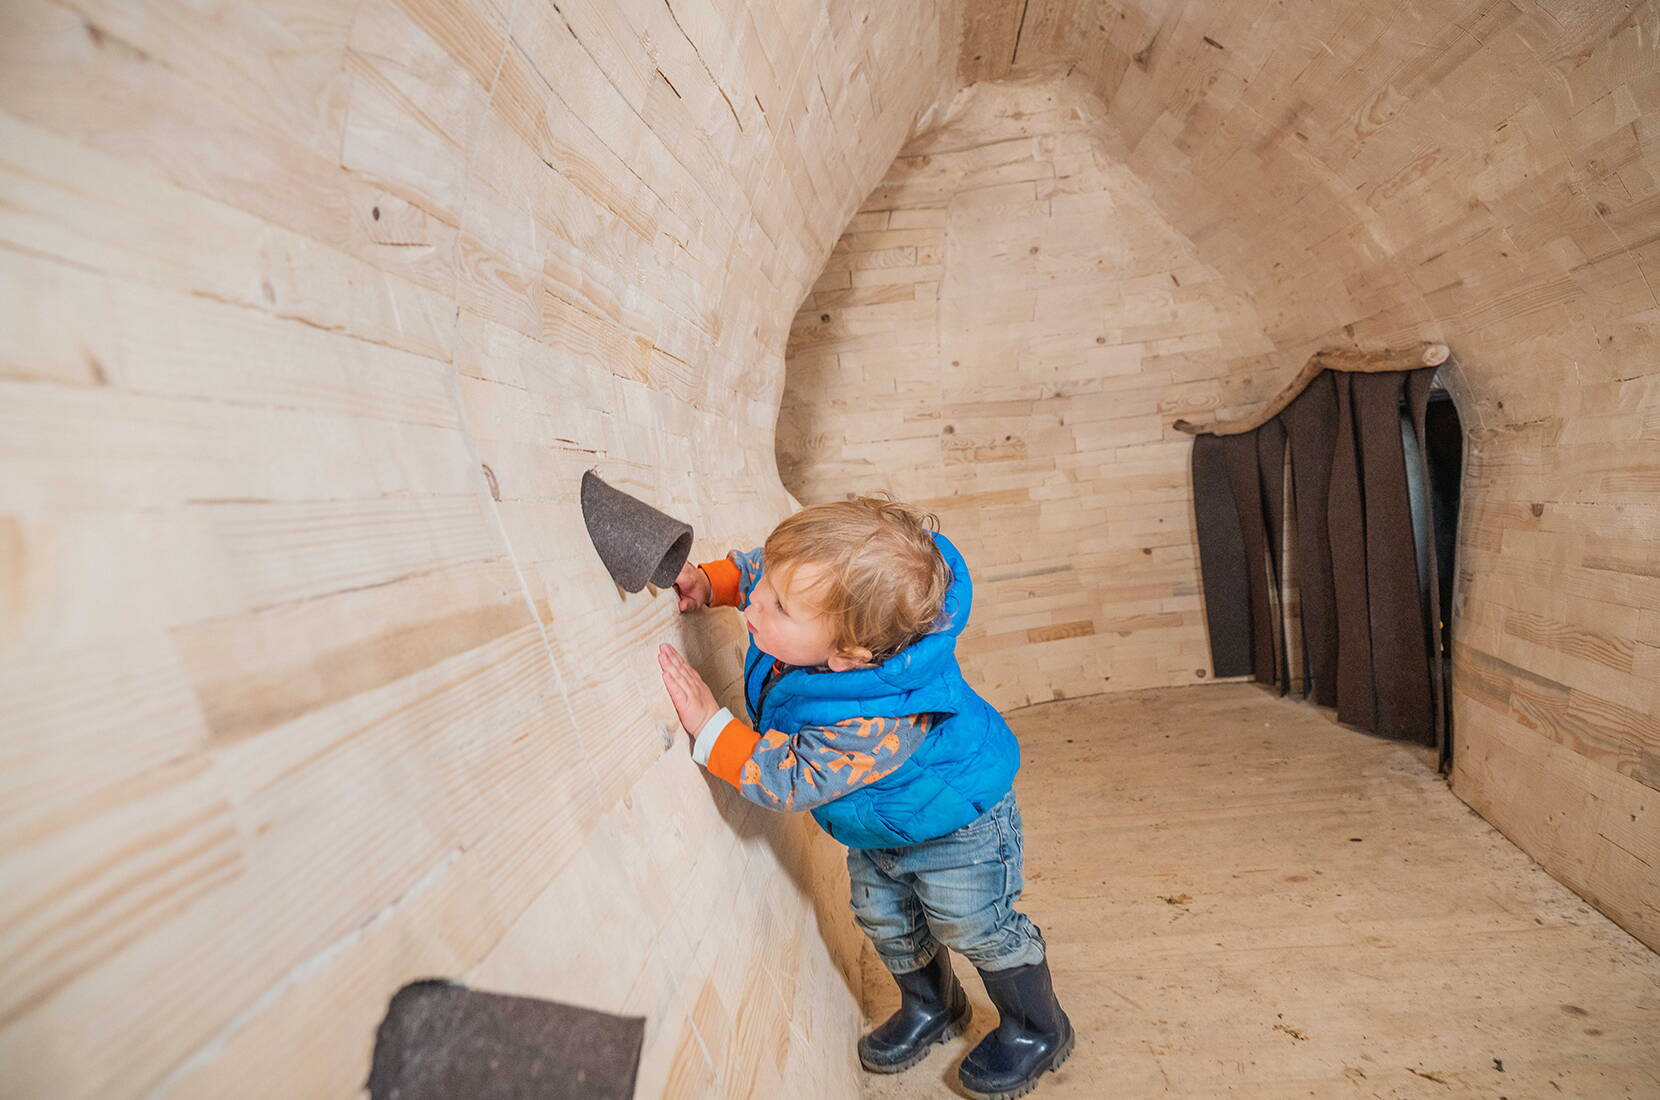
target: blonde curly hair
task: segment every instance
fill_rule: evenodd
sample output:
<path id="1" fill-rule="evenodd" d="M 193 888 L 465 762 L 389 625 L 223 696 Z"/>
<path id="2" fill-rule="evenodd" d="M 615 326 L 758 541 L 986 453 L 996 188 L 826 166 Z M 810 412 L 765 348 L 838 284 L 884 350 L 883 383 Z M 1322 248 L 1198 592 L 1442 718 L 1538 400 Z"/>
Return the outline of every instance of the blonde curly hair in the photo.
<path id="1" fill-rule="evenodd" d="M 883 493 L 805 507 L 779 524 L 764 542 L 764 567 L 786 578 L 804 563 L 823 567 L 823 574 L 810 590 L 831 630 L 832 645 L 841 652 L 860 646 L 872 651 L 872 663 L 879 663 L 931 630 L 941 616 L 951 574 L 929 532 L 939 530 L 938 517 Z"/>

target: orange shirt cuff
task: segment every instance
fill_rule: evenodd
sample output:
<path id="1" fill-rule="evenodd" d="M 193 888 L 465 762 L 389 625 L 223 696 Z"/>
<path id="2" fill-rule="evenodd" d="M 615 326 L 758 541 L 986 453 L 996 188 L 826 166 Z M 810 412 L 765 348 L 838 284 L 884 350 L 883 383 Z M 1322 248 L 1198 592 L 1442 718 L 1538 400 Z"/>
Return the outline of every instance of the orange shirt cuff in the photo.
<path id="1" fill-rule="evenodd" d="M 738 607 L 741 601 L 741 592 L 740 588 L 741 572 L 738 566 L 727 557 L 699 565 L 709 578 L 712 590 L 711 606 L 723 606 Z"/>
<path id="2" fill-rule="evenodd" d="M 741 772 L 744 764 L 749 760 L 760 737 L 751 727 L 734 718 L 720 731 L 708 757 L 707 769 L 737 788 L 740 784 Z"/>

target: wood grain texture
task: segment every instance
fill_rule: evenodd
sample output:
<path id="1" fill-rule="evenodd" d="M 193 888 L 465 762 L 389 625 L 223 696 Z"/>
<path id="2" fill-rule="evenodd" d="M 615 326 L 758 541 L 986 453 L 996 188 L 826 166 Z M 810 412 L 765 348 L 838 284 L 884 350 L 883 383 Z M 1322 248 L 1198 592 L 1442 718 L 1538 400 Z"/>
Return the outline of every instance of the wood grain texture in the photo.
<path id="1" fill-rule="evenodd" d="M 1651 132 L 1660 104 L 1660 8 L 1652 3 L 1593 5 L 1570 13 L 1550 4 L 1436 3 L 1396 14 L 1344 2 L 1289 7 L 1189 4 L 1165 24 L 1144 65 L 1119 66 L 1103 51 L 1079 53 L 1078 64 L 1108 105 L 1100 130 L 1107 145 L 1159 198 L 1161 210 L 1229 284 L 1248 290 L 1277 356 L 1227 355 L 1225 378 L 1246 384 L 1218 402 L 1218 419 L 1254 413 L 1279 385 L 1270 363 L 1294 362 L 1324 346 L 1399 347 L 1420 341 L 1448 344 L 1455 356 L 1439 375 L 1457 399 L 1469 442 L 1455 607 L 1454 742 L 1475 755 L 1453 764 L 1454 789 L 1559 877 L 1656 948 L 1652 885 L 1660 876 L 1650 845 L 1626 843 L 1598 823 L 1611 805 L 1639 807 L 1655 798 L 1651 719 L 1660 709 L 1655 653 L 1636 616 L 1653 601 L 1660 521 L 1652 506 L 1659 455 L 1645 429 L 1655 407 L 1660 148 Z M 1143 40 L 1126 22 L 1118 50 L 1133 53 Z M 1500 707 L 1477 704 L 1474 693 L 1498 690 Z"/>
<path id="2" fill-rule="evenodd" d="M 1450 350 L 1442 344 L 1421 343 L 1413 347 L 1392 350 L 1324 349 L 1313 354 L 1296 375 L 1259 409 L 1248 417 L 1203 425 L 1180 419 L 1173 422 L 1172 427 L 1188 434 L 1237 435 L 1255 431 L 1287 408 L 1323 370 L 1350 373 L 1406 371 L 1446 363 Z"/>
<path id="3" fill-rule="evenodd" d="M 1225 684 L 1132 692 L 1042 704 L 1010 714 L 1026 763 L 1016 784 L 1026 833 L 1023 909 L 1045 931 L 1057 995 L 1080 1033 L 1075 1054 L 1033 1095 L 1078 1100 L 1115 1096 L 1219 1098 L 1648 1096 L 1660 1071 L 1660 958 L 1596 910 L 1521 850 L 1449 791 L 1433 753 L 1337 726 L 1319 710 L 1276 699 L 1254 685 Z M 865 1100 L 950 1096 L 956 1063 L 997 1019 L 971 968 L 957 961 L 975 1016 L 968 1030 L 909 1072 L 869 1081 Z M 1601 807 L 1599 825 L 1638 855 L 1655 856 L 1654 802 Z M 882 1019 L 899 996 L 872 951 L 866 954 L 868 1015 Z M 1552 799 L 1544 812 L 1560 823 L 1583 790 L 1575 787 Z M 1472 745 L 1466 765 L 1492 757 L 1485 745 Z"/>
<path id="4" fill-rule="evenodd" d="M 1660 709 L 1660 653 L 1655 633 L 1660 535 L 1660 434 L 1660 142 L 1660 6 L 1649 0 L 1583 6 L 1455 0 L 1388 10 L 1348 0 L 1293 5 L 1032 0 L 1018 24 L 986 8 L 963 43 L 962 71 L 982 76 L 967 53 L 1012 60 L 1005 80 L 1023 86 L 1085 84 L 1079 134 L 1100 143 L 1099 159 L 1150 198 L 1168 240 L 1211 276 L 1210 292 L 1247 301 L 1257 328 L 1193 350 L 1192 370 L 1172 376 L 1144 430 L 1129 427 L 1136 394 L 1125 393 L 1109 429 L 1049 457 L 1008 420 L 995 437 L 956 446 L 951 487 L 967 508 L 981 494 L 1028 490 L 1015 479 L 1039 459 L 1087 471 L 1093 449 L 1134 448 L 1166 437 L 1174 420 L 1226 422 L 1259 414 L 1292 369 L 1321 349 L 1447 344 L 1456 354 L 1439 374 L 1459 404 L 1469 445 L 1453 614 L 1458 664 L 1451 689 L 1468 744 L 1487 755 L 1483 769 L 1454 765 L 1457 789 L 1551 871 L 1657 949 L 1650 893 L 1660 868 L 1590 825 L 1605 805 L 1643 804 L 1656 796 L 1645 725 Z M 1023 326 L 1021 291 L 1048 293 L 1012 236 L 1004 252 L 979 256 L 980 269 L 1008 268 L 1007 285 L 906 338 L 904 332 L 829 356 L 797 335 L 791 386 L 812 390 L 815 376 L 845 379 L 838 416 L 873 424 L 872 412 L 916 429 L 918 410 L 1019 381 L 1044 347 Z M 940 146 L 935 174 L 954 164 L 991 230 L 1040 216 L 1044 180 L 1072 175 L 1067 150 L 1030 152 L 1031 166 L 1015 168 L 1043 120 L 1009 126 L 1004 152 Z M 825 494 L 889 478 L 901 485 L 933 460 L 927 440 L 872 441 L 801 429 L 782 457 L 814 469 Z M 1060 677 L 1112 688 L 1187 644 L 1185 637 L 1146 637 L 1147 646 L 1102 660 L 1101 634 L 1035 645 L 1047 661 L 996 673 L 1021 686 L 999 698 L 1041 698 Z M 868 362 L 929 357 L 973 332 L 976 351 L 1001 366 L 952 389 L 857 387 Z M 1133 226 L 1104 212 L 1068 235 L 1073 250 L 1103 259 L 1102 291 L 1118 272 L 1175 270 Z M 1011 545 L 1044 545 L 1048 520 L 1033 503 L 950 518 Z M 888 179 L 864 206 L 924 220 L 929 170 L 913 165 L 914 180 Z M 1157 299 L 1101 293 L 1077 306 L 1078 317 L 1125 311 L 1125 334 L 1169 316 Z M 1529 706 L 1527 722 L 1474 701 L 1475 676 L 1527 697 L 1537 677 L 1559 686 Z M 1545 842 L 1540 810 L 1569 782 L 1581 790 L 1557 841 Z M 1083 618 L 1061 595 L 997 634 Z M 1083 556 L 1110 517 L 1081 508 L 1072 552 Z M 948 262 L 916 267 L 915 284 L 962 277 Z M 1123 599 L 1147 572 L 1113 559 Z M 1111 387 L 1118 364 L 1102 363 L 1080 383 Z"/>
<path id="5" fill-rule="evenodd" d="M 795 318 L 778 436 L 779 464 L 792 493 L 809 502 L 882 487 L 933 510 L 976 572 L 974 616 L 958 647 L 971 678 L 995 703 L 1015 705 L 1107 690 L 1196 682 L 1208 674 L 1187 468 L 1190 443 L 1166 421 L 1197 382 L 1221 374 L 1220 359 L 1230 347 L 1266 347 L 1260 322 L 1245 296 L 1227 287 L 1159 213 L 1156 196 L 1108 158 L 1094 129 L 1104 107 L 1077 78 L 975 85 L 904 149 L 834 249 L 828 273 L 865 273 L 870 281 L 850 289 L 821 279 Z M 895 250 L 908 254 L 890 266 L 871 259 Z"/>
<path id="6" fill-rule="evenodd" d="M 372 0 L 208 5 L 25 0 L 0 6 L 0 699 L 0 1095 L 351 1097 L 366 1074 L 372 1029 L 396 987 L 430 974 L 648 1016 L 641 1096 L 848 1095 L 856 1088 L 856 944 L 837 858 L 802 821 L 771 816 L 704 784 L 667 728 L 651 646 L 674 639 L 733 701 L 742 635 L 729 616 L 681 620 L 663 599 L 619 596 L 581 535 L 576 480 L 588 466 L 697 525 L 696 555 L 755 545 L 794 504 L 778 466 L 809 499 L 887 484 L 941 512 L 983 585 L 965 663 L 1000 703 L 1191 680 L 1204 663 L 1181 418 L 1251 415 L 1315 349 L 1446 343 L 1472 449 L 1460 543 L 1454 789 L 1555 875 L 1656 947 L 1652 811 L 1660 682 L 1660 319 L 1659 8 L 1647 3 L 1183 4 L 1065 1 L 806 5 L 737 0 Z"/>
<path id="7" fill-rule="evenodd" d="M 696 524 L 703 556 L 756 544 L 794 505 L 776 477 L 770 437 L 789 319 L 849 219 L 956 65 L 955 21 L 932 3 L 845 11 L 702 0 L 648 3 L 376 0 L 200 6 L 10 3 L 0 13 L 0 264 L 6 283 L 0 381 L 0 917 L 0 1095 L 353 1097 L 365 1078 L 375 1024 L 400 984 L 427 975 L 648 1016 L 640 1096 L 849 1095 L 858 1015 L 837 857 L 804 819 L 768 816 L 702 780 L 660 688 L 653 647 L 673 639 L 732 700 L 743 633 L 728 613 L 682 619 L 665 599 L 619 594 L 583 536 L 576 489 L 586 467 Z"/>

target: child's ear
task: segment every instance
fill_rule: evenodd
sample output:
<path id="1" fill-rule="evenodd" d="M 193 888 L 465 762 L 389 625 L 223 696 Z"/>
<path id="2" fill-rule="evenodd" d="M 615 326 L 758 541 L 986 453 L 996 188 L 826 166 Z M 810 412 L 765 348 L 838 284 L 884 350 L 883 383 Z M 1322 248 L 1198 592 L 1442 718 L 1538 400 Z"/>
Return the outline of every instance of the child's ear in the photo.
<path id="1" fill-rule="evenodd" d="M 846 671 L 872 665 L 873 652 L 866 647 L 853 647 L 831 656 L 828 662 L 829 668 L 833 671 Z"/>

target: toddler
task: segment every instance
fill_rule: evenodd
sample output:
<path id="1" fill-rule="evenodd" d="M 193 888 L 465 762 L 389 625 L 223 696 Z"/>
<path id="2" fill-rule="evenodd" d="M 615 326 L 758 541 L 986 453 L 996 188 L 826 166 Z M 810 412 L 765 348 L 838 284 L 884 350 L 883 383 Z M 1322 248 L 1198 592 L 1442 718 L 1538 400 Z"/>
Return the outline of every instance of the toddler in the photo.
<path id="1" fill-rule="evenodd" d="M 974 964 L 1002 1018 L 958 1067 L 962 1086 L 981 1099 L 1022 1096 L 1072 1052 L 1075 1032 L 1053 993 L 1041 931 L 1014 906 L 1022 890 L 1023 835 L 1012 783 L 1019 761 L 1017 740 L 1000 714 L 965 682 L 953 651 L 970 612 L 972 588 L 966 564 L 930 515 L 890 499 L 860 498 L 809 507 L 783 521 L 759 548 L 683 569 L 675 584 L 681 612 L 712 605 L 740 608 L 751 638 L 744 668 L 745 699 L 753 727 L 720 706 L 701 677 L 666 643 L 659 654 L 666 689 L 693 744 L 693 758 L 753 802 L 777 811 L 807 810 L 834 839 L 847 846 L 854 916 L 901 990 L 900 1009 L 859 1041 L 860 1061 L 869 1072 L 896 1073 L 918 1064 L 933 1046 L 965 1030 L 970 1002 L 953 975 L 946 947 L 957 949 Z"/>

